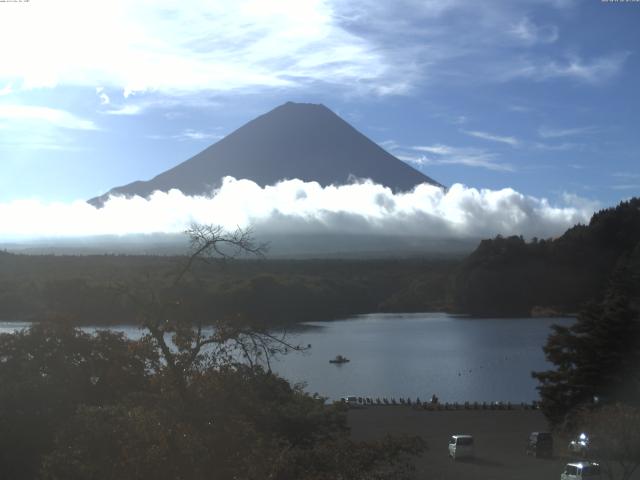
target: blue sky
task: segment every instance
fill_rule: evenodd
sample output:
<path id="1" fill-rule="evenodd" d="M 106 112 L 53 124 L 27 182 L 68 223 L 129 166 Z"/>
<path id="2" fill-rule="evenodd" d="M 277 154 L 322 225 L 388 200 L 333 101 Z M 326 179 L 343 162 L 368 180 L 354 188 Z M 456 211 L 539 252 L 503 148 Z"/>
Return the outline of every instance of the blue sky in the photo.
<path id="1" fill-rule="evenodd" d="M 457 183 L 494 190 L 509 187 L 521 193 L 558 202 L 570 197 L 609 206 L 640 192 L 640 28 L 640 2 L 603 2 L 599 0 L 435 1 L 228 1 L 167 2 L 32 0 L 27 3 L 0 3 L 0 203 L 34 198 L 44 202 L 66 202 L 93 197 L 115 186 L 151 177 L 183 161 L 256 116 L 287 101 L 323 103 L 388 150 L 445 185 Z"/>

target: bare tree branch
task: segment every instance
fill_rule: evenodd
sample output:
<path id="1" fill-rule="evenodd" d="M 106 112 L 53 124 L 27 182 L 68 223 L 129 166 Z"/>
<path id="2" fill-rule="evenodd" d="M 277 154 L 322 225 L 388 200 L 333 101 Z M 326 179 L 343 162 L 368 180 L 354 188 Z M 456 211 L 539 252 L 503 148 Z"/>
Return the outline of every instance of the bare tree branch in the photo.
<path id="1" fill-rule="evenodd" d="M 183 394 L 187 391 L 189 378 L 203 361 L 220 364 L 239 361 L 239 355 L 252 367 L 264 363 L 267 369 L 271 372 L 271 357 L 291 351 L 303 351 L 307 349 L 286 341 L 286 332 L 276 335 L 237 318 L 211 319 L 205 322 L 209 325 L 205 330 L 203 318 L 193 318 L 194 299 L 187 300 L 183 296 L 190 291 L 184 290 L 187 275 L 204 292 L 203 284 L 194 270 L 197 261 L 206 261 L 211 258 L 226 261 L 245 255 L 264 256 L 268 245 L 255 242 L 251 229 L 238 228 L 230 234 L 220 226 L 192 224 L 186 232 L 190 241 L 190 253 L 185 263 L 164 288 L 153 284 L 149 278 L 135 293 L 123 285 L 116 285 L 116 289 L 135 305 L 143 327 L 147 330 L 160 352 L 168 370 L 175 381 L 179 391 Z M 172 335 L 169 342 L 168 334 Z"/>

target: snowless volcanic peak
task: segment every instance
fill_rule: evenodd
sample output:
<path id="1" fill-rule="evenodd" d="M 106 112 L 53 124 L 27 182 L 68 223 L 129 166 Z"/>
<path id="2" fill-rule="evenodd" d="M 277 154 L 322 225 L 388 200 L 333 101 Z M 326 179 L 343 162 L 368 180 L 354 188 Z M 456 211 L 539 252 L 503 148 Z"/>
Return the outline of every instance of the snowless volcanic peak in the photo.
<path id="1" fill-rule="evenodd" d="M 323 105 L 288 102 L 254 119 L 193 157 L 147 181 L 137 181 L 124 186 L 114 188 L 104 195 L 90 200 L 93 205 L 101 205 L 111 194 L 148 196 L 156 190 L 165 191 L 175 188 L 188 195 L 210 194 L 212 190 L 220 185 L 223 177 L 232 176 L 238 179 L 250 179 L 262 186 L 274 184 L 280 180 L 296 178 L 305 181 L 315 181 L 322 185 L 350 183 L 354 179 L 369 179 L 398 191 L 406 191 L 421 183 L 440 184 L 390 154 Z"/>

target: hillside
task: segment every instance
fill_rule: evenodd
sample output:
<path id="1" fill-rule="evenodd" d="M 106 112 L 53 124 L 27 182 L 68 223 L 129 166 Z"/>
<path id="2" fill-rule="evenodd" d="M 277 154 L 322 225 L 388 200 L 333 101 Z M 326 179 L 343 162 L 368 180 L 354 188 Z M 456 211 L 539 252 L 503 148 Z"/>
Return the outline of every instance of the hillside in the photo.
<path id="1" fill-rule="evenodd" d="M 461 265 L 456 276 L 454 298 L 456 309 L 463 312 L 479 315 L 517 315 L 540 314 L 547 312 L 575 312 L 588 300 L 600 300 L 610 274 L 620 262 L 635 264 L 634 259 L 640 258 L 640 198 L 634 198 L 615 207 L 602 210 L 594 214 L 588 225 L 578 225 L 570 229 L 557 239 L 525 241 L 522 237 L 500 237 L 482 241 L 478 247 Z"/>

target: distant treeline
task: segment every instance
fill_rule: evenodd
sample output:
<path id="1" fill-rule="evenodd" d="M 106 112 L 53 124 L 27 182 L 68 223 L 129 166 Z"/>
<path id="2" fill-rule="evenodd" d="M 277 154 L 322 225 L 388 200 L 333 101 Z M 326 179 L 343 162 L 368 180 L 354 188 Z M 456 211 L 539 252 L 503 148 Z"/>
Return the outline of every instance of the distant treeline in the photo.
<path id="1" fill-rule="evenodd" d="M 508 316 L 512 315 L 547 314 L 577 312 L 587 301 L 601 301 L 610 274 L 621 264 L 640 266 L 640 198 L 634 198 L 615 207 L 603 210 L 595 214 L 588 225 L 577 225 L 557 239 L 541 240 L 533 238 L 529 243 L 521 237 L 514 236 L 506 238 L 499 236 L 492 240 L 484 240 L 472 254 L 464 260 L 456 275 L 453 298 L 457 310 L 470 314 Z"/>
<path id="2" fill-rule="evenodd" d="M 180 292 L 181 301 L 191 301 L 199 306 L 198 314 L 210 319 L 239 315 L 274 324 L 296 323 L 302 321 L 333 319 L 360 313 L 450 310 L 450 287 L 458 260 L 445 259 L 359 260 L 294 260 L 238 259 L 229 261 L 198 262 L 193 266 L 190 279 Z M 135 298 L 144 298 L 145 291 L 161 291 L 169 286 L 186 262 L 187 257 L 105 255 L 101 256 L 35 256 L 0 253 L 0 320 L 26 320 L 57 317 L 67 318 L 78 324 L 107 325 L 138 322 Z"/>

